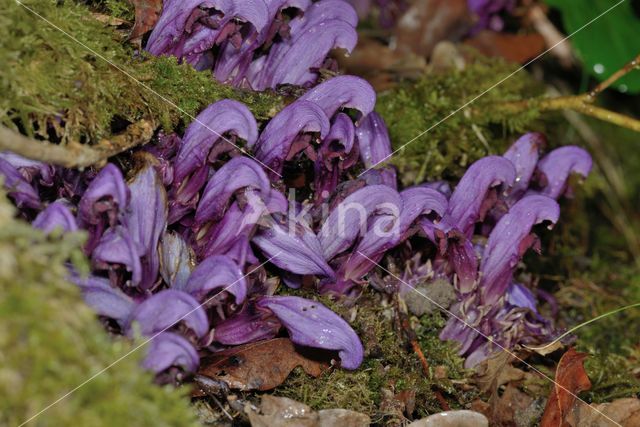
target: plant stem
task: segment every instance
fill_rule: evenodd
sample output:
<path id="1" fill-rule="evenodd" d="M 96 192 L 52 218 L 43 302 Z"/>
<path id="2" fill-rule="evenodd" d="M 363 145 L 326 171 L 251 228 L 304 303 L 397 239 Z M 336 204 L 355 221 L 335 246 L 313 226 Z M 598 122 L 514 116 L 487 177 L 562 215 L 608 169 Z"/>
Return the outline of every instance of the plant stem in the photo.
<path id="1" fill-rule="evenodd" d="M 631 61 L 604 81 L 599 84 L 590 92 L 578 95 L 554 97 L 555 98 L 537 98 L 499 104 L 497 109 L 510 113 L 517 113 L 531 109 L 535 109 L 539 111 L 548 111 L 571 110 L 638 132 L 640 132 L 640 120 L 633 117 L 628 116 L 597 106 L 593 104 L 598 94 L 599 94 L 628 73 L 640 65 L 640 54 Z"/>
<path id="2" fill-rule="evenodd" d="M 108 140 L 102 140 L 97 144 L 92 146 L 79 144 L 59 145 L 33 139 L 0 125 L 0 150 L 6 150 L 30 159 L 70 168 L 81 168 L 104 163 L 108 158 L 150 141 L 153 136 L 155 127 L 150 120 L 141 120 L 130 125 L 125 132 Z"/>

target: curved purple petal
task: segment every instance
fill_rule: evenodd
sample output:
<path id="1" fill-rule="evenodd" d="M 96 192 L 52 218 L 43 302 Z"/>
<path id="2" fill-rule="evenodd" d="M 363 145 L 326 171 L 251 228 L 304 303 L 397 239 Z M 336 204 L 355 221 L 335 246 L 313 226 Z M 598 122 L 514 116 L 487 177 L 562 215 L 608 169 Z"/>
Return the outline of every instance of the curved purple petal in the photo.
<path id="1" fill-rule="evenodd" d="M 484 304 L 493 304 L 499 299 L 504 296 L 511 281 L 513 272 L 522 255 L 531 244 L 530 232 L 533 226 L 544 221 L 557 222 L 560 212 L 557 202 L 551 198 L 544 196 L 527 196 L 514 205 L 507 214 L 503 216 L 491 233 L 484 251 L 481 267 L 481 290 Z"/>
<path id="2" fill-rule="evenodd" d="M 394 189 L 384 185 L 377 185 L 362 188 L 354 192 L 344 199 L 331 213 L 322 226 L 318 236 L 324 258 L 328 260 L 349 248 L 358 236 L 367 232 L 369 217 L 380 214 L 399 216 L 402 204 L 400 196 Z"/>
<path id="3" fill-rule="evenodd" d="M 40 196 L 36 190 L 14 166 L 4 159 L 0 158 L 0 177 L 3 177 L 3 184 L 8 193 L 14 200 L 18 208 L 27 207 L 25 208 L 39 209 L 41 206 Z"/>
<path id="4" fill-rule="evenodd" d="M 329 120 L 320 107 L 312 102 L 298 100 L 286 107 L 270 121 L 260 136 L 255 152 L 257 159 L 280 174 L 284 162 L 289 155 L 292 145 L 298 136 L 303 133 L 319 133 L 321 138 L 325 138 L 330 129 Z"/>
<path id="5" fill-rule="evenodd" d="M 249 158 L 240 156 L 234 158 L 227 163 L 214 174 L 206 185 L 201 199 L 198 205 L 195 216 L 196 224 L 201 225 L 208 221 L 220 219 L 227 208 L 233 193 L 241 189 L 249 189 L 258 190 L 266 199 L 270 190 L 270 182 L 261 166 L 257 163 Z"/>
<path id="6" fill-rule="evenodd" d="M 131 286 L 137 286 L 142 281 L 142 266 L 140 258 L 143 255 L 142 248 L 138 246 L 130 232 L 125 228 L 121 226 L 116 227 L 108 229 L 102 236 L 92 254 L 92 262 L 95 268 L 99 269 L 110 270 L 113 264 L 119 264 L 124 266 L 127 271 L 131 273 Z"/>
<path id="7" fill-rule="evenodd" d="M 361 112 L 362 116 L 368 116 L 372 112 L 376 102 L 376 95 L 374 90 L 370 84 L 365 80 L 359 77 L 351 76 L 337 76 L 326 81 L 311 89 L 298 99 L 313 102 L 320 106 L 328 117 L 333 117 L 338 110 L 342 108 L 349 108 L 357 110 Z"/>
<path id="8" fill-rule="evenodd" d="M 357 139 L 360 151 L 361 158 L 366 168 L 371 168 L 387 159 L 392 153 L 391 143 L 388 131 L 382 118 L 377 112 L 372 112 L 365 117 L 358 126 L 356 130 Z"/>
<path id="9" fill-rule="evenodd" d="M 148 289 L 153 286 L 157 278 L 160 263 L 158 249 L 160 237 L 166 228 L 168 212 L 166 192 L 159 176 L 153 166 L 147 165 L 135 178 L 129 185 L 131 200 L 125 216 L 125 221 L 131 236 L 143 252 L 142 268 L 141 289 Z"/>
<path id="10" fill-rule="evenodd" d="M 449 226 L 457 229 L 467 236 L 473 231 L 473 226 L 490 206 L 484 206 L 487 200 L 487 195 L 491 188 L 502 184 L 510 187 L 514 182 L 516 177 L 516 172 L 512 163 L 505 158 L 496 156 L 488 156 L 477 161 L 471 165 L 460 181 L 449 201 L 449 208 L 443 222 Z"/>
<path id="11" fill-rule="evenodd" d="M 148 336 L 165 331 L 182 321 L 201 339 L 209 330 L 209 325 L 206 313 L 200 304 L 190 295 L 184 292 L 176 290 L 168 289 L 153 295 L 144 301 L 135 308 L 127 322 L 127 328 L 128 334 L 133 333 L 133 324 L 137 322 L 140 326 L 140 331 L 143 335 Z"/>
<path id="12" fill-rule="evenodd" d="M 78 230 L 78 226 L 75 218 L 71 211 L 67 202 L 63 200 L 57 200 L 51 204 L 41 212 L 38 215 L 32 223 L 33 227 L 39 228 L 48 234 L 59 228 L 64 232 L 73 232 Z"/>
<path id="13" fill-rule="evenodd" d="M 197 352 L 190 342 L 178 334 L 168 332 L 164 332 L 153 338 L 149 346 L 146 356 L 142 364 L 143 368 L 150 370 L 156 373 L 160 373 L 171 367 L 177 366 L 182 368 L 187 372 L 195 372 L 199 365 L 199 357 Z"/>
<path id="14" fill-rule="evenodd" d="M 130 192 L 125 182 L 120 169 L 113 164 L 109 163 L 101 170 L 91 182 L 79 202 L 78 217 L 82 223 L 95 225 L 101 222 L 103 214 L 108 214 L 111 225 L 114 225 L 117 218 L 125 209 L 128 206 L 130 198 Z"/>
<path id="15" fill-rule="evenodd" d="M 224 345 L 239 345 L 251 342 L 269 339 L 275 337 L 282 326 L 278 320 L 262 312 L 250 312 L 249 308 L 245 307 L 242 311 L 227 319 L 214 327 L 214 340 Z"/>
<path id="16" fill-rule="evenodd" d="M 248 146 L 253 146 L 258 136 L 258 130 L 256 121 L 247 106 L 237 101 L 227 99 L 212 104 L 199 114 L 187 129 L 184 136 L 183 141 L 175 161 L 175 182 L 179 185 L 190 175 L 201 167 L 205 166 L 208 160 L 209 154 L 216 143 L 229 144 L 223 140 L 223 134 L 232 133 L 245 140 Z"/>
<path id="17" fill-rule="evenodd" d="M 107 317 L 116 320 L 120 326 L 124 325 L 135 306 L 135 302 L 128 296 L 119 289 L 111 285 L 108 279 L 92 276 L 85 278 L 74 275 L 69 279 L 80 287 L 85 302 L 89 306 L 99 315 Z"/>
<path id="18" fill-rule="evenodd" d="M 8 162 L 22 174 L 27 181 L 33 184 L 35 179 L 39 177 L 40 179 L 40 183 L 46 186 L 50 186 L 54 184 L 55 167 L 51 165 L 29 159 L 11 152 L 0 152 L 0 158 Z"/>
<path id="19" fill-rule="evenodd" d="M 236 304 L 243 302 L 246 297 L 247 291 L 247 285 L 244 274 L 238 265 L 229 257 L 222 255 L 205 258 L 193 271 L 186 284 L 183 290 L 197 298 L 201 299 L 214 290 L 221 289 L 220 292 L 226 291 L 234 296 Z"/>
<path id="20" fill-rule="evenodd" d="M 257 303 L 258 307 L 270 309 L 288 331 L 292 341 L 297 344 L 310 347 L 338 351 L 343 367 L 350 370 L 357 369 L 360 365 L 363 359 L 364 350 L 359 338 L 347 322 L 325 306 L 317 302 L 304 299 L 299 297 L 289 296 L 285 297 L 261 297 Z"/>
<path id="21" fill-rule="evenodd" d="M 402 201 L 402 208 L 400 216 L 400 229 L 403 234 L 414 223 L 419 216 L 431 213 L 434 213 L 441 217 L 446 213 L 448 206 L 447 198 L 443 194 L 436 190 L 428 187 L 420 186 L 404 189 L 400 194 Z"/>
<path id="22" fill-rule="evenodd" d="M 576 173 L 585 178 L 589 175 L 592 167 L 592 161 L 591 157 L 587 151 L 577 146 L 565 146 L 554 150 L 541 159 L 538 165 L 538 169 L 542 177 L 543 185 L 543 189 L 540 193 L 552 198 L 557 199 L 565 192 L 568 178 L 572 173 Z"/>
<path id="23" fill-rule="evenodd" d="M 539 159 L 539 151 L 546 143 L 545 137 L 539 133 L 528 133 L 520 137 L 502 156 L 511 161 L 515 168 L 516 172 L 516 177 L 515 182 L 510 191 L 510 199 L 515 203 L 527 190 Z"/>
<path id="24" fill-rule="evenodd" d="M 279 221 L 272 217 L 267 219 L 267 227 L 256 235 L 252 240 L 262 251 L 265 255 L 272 258 L 270 262 L 283 269 L 293 273 L 305 275 L 320 275 L 334 278 L 334 273 L 323 257 L 321 244 L 317 237 L 307 225 L 297 222 L 293 219 L 289 219 L 288 225 Z"/>

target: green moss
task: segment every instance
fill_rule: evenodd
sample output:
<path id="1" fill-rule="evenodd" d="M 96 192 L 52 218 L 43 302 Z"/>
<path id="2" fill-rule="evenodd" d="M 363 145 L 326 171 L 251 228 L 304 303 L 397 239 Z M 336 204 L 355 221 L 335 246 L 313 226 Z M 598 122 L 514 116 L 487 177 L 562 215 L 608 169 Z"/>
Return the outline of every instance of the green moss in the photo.
<path id="1" fill-rule="evenodd" d="M 541 124 L 536 122 L 538 112 L 531 110 L 516 114 L 495 112 L 490 106 L 501 102 L 518 100 L 541 94 L 541 88 L 524 70 L 513 74 L 517 67 L 494 58 L 477 58 L 462 70 L 452 70 L 445 72 L 429 72 L 417 81 L 408 81 L 387 92 L 380 94 L 376 109 L 384 118 L 389 128 L 394 150 L 403 147 L 391 160 L 400 168 L 402 178 L 407 184 L 427 179 L 459 179 L 470 163 L 488 154 L 500 152 L 520 133 L 541 128 Z M 489 88 L 492 88 L 460 112 L 450 115 Z M 502 84 L 495 84 L 510 75 Z"/>
<path id="2" fill-rule="evenodd" d="M 96 20 L 86 6 L 69 1 L 24 1 L 27 6 L 59 28 L 55 28 L 12 0 L 0 0 L 0 38 L 3 42 L 0 52 L 0 91 L 3 95 L 0 101 L 0 123 L 20 129 L 28 134 L 56 140 L 90 142 L 109 136 L 124 121 L 132 122 L 147 116 L 158 119 L 165 128 L 171 129 L 184 122 L 189 123 L 194 115 L 211 103 L 224 98 L 236 99 L 246 103 L 259 120 L 270 117 L 281 107 L 282 101 L 279 97 L 266 93 L 249 93 L 216 83 L 208 72 L 197 72 L 187 65 L 179 65 L 175 59 L 150 57 L 135 51 L 134 47 L 125 43 L 122 35 Z M 106 2 L 110 8 L 122 2 Z"/>
<path id="3" fill-rule="evenodd" d="M 151 375 L 138 367 L 145 350 L 137 351 L 123 358 L 134 347 L 131 343 L 121 340 L 114 341 L 106 334 L 93 313 L 83 302 L 76 286 L 65 281 L 67 271 L 65 264 L 68 259 L 82 260 L 81 246 L 84 236 L 80 234 L 47 237 L 27 224 L 12 218 L 14 213 L 4 195 L 0 193 L 0 325 L 0 426 L 18 425 L 45 408 L 70 391 L 75 391 L 37 417 L 30 425 L 37 426 L 109 426 L 120 425 L 143 426 L 196 426 L 184 391 L 153 385 Z M 99 372 L 94 379 L 79 387 L 75 388 Z M 105 368 L 117 361 L 116 365 L 100 373 Z"/>
<path id="4" fill-rule="evenodd" d="M 383 297 L 371 291 L 366 291 L 358 300 L 356 318 L 351 324 L 365 346 L 365 360 L 357 371 L 334 369 L 315 379 L 310 377 L 300 370 L 296 370 L 275 393 L 301 401 L 316 409 L 334 408 L 338 407 L 366 413 L 377 423 L 392 424 L 400 420 L 398 412 L 384 410 L 385 389 L 395 394 L 408 390 L 415 391 L 416 408 L 413 415 L 418 418 L 442 410 L 434 394 L 434 386 L 443 391 L 452 407 L 462 407 L 472 400 L 472 396 L 463 392 L 454 385 L 454 381 L 464 379 L 467 373 L 462 367 L 462 362 L 451 345 L 439 340 L 438 334 L 445 321 L 443 316 L 435 314 L 414 320 L 421 347 L 433 371 L 438 367 L 446 372 L 445 379 L 427 378 L 424 374 L 419 360 L 395 327 L 392 308 L 383 301 Z M 349 309 L 324 297 L 320 301 L 345 317 L 349 319 Z M 301 296 L 318 299 L 318 297 L 302 291 Z"/>

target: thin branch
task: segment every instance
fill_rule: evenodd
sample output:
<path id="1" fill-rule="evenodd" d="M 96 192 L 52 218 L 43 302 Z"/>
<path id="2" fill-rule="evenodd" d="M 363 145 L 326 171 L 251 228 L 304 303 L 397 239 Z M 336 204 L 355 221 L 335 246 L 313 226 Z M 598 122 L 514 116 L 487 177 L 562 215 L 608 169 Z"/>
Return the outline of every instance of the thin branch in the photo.
<path id="1" fill-rule="evenodd" d="M 92 146 L 73 143 L 66 145 L 59 145 L 33 139 L 25 136 L 4 126 L 0 126 L 0 151 L 6 150 L 30 159 L 70 168 L 81 168 L 104 163 L 108 158 L 150 141 L 153 136 L 155 127 L 150 120 L 141 120 L 130 125 L 125 132 L 108 140 L 102 140 L 97 144 Z"/>
<path id="2" fill-rule="evenodd" d="M 640 65 L 640 54 L 631 61 L 604 81 L 599 84 L 590 92 L 578 95 L 568 96 L 563 96 L 552 98 L 536 98 L 512 102 L 498 104 L 496 108 L 505 112 L 517 113 L 531 109 L 535 109 L 542 111 L 572 110 L 637 132 L 640 132 L 640 120 L 633 117 L 628 116 L 597 106 L 593 104 L 597 95 L 609 87 L 618 80 Z"/>

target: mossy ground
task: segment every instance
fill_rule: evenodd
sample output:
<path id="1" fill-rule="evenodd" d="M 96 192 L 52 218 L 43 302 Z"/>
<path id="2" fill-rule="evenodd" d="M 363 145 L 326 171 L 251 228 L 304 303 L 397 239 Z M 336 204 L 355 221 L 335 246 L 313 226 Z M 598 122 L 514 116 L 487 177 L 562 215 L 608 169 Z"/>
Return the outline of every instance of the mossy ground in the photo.
<path id="1" fill-rule="evenodd" d="M 129 425 L 134 426 L 196 426 L 194 416 L 189 407 L 185 392 L 154 385 L 152 375 L 138 366 L 144 354 L 144 348 L 122 358 L 134 348 L 134 344 L 123 340 L 112 340 L 105 332 L 92 311 L 83 301 L 76 286 L 64 280 L 68 272 L 65 264 L 72 258 L 81 269 L 86 270 L 81 250 L 84 234 L 54 235 L 47 237 L 27 224 L 13 218 L 14 212 L 3 192 L 0 196 L 0 325 L 0 426 L 17 426 L 73 389 L 72 394 L 52 406 L 31 422 L 35 426 L 64 426 L 68 425 L 99 426 Z M 118 359 L 117 364 L 101 373 L 101 371 Z M 99 373 L 94 379 L 79 387 L 82 383 Z"/>
<path id="2" fill-rule="evenodd" d="M 282 106 L 282 99 L 272 94 L 241 91 L 216 83 L 208 72 L 197 72 L 187 65 L 179 65 L 175 59 L 151 57 L 125 42 L 126 32 L 120 33 L 100 22 L 86 6 L 73 1 L 37 0 L 22 2 L 51 23 L 48 23 L 13 0 L 0 0 L 0 37 L 3 41 L 0 51 L 0 91 L 3 95 L 0 101 L 0 123 L 19 129 L 28 134 L 56 141 L 94 142 L 101 138 L 107 138 L 124 123 L 146 118 L 154 119 L 168 131 L 188 122 L 207 105 L 224 98 L 238 99 L 247 104 L 259 120 L 273 115 Z M 124 2 L 108 1 L 106 5 L 121 16 L 130 17 L 130 9 L 124 8 Z"/>

